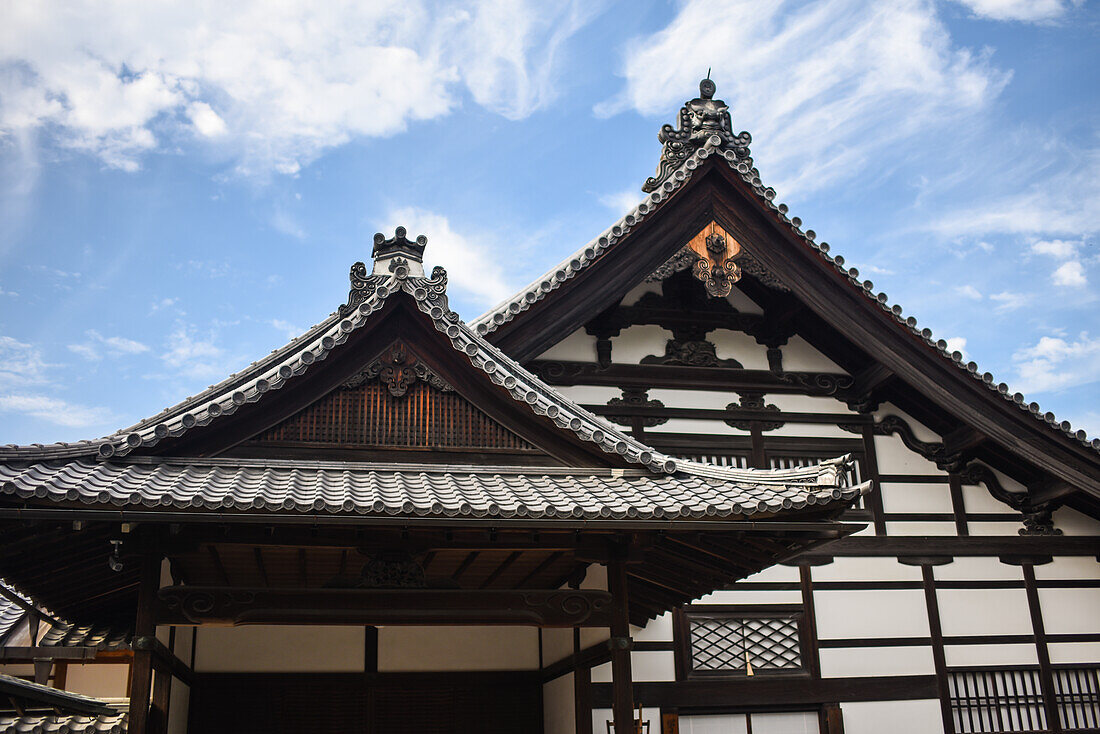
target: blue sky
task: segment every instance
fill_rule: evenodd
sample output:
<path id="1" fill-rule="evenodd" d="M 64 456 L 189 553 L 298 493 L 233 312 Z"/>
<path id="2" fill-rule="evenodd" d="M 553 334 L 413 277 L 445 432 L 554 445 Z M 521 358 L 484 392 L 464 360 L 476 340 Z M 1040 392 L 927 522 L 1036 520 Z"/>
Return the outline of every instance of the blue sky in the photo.
<path id="1" fill-rule="evenodd" d="M 1064 0 L 827 0 L 813 3 L 740 0 L 537 2 L 212 3 L 65 2 L 5 3 L 0 16 L 0 444 L 94 438 L 146 417 L 240 368 L 325 316 L 345 299 L 349 264 L 369 257 L 372 233 L 402 224 L 429 237 L 428 261 L 450 270 L 452 306 L 468 321 L 575 250 L 643 197 L 639 187 L 659 160 L 657 129 L 674 118 L 709 66 L 737 130 L 748 129 L 762 178 L 821 239 L 910 313 L 1002 380 L 1094 436 L 1100 434 L 1100 255 L 1096 243 L 1100 206 L 1100 12 L 1093 3 Z"/>

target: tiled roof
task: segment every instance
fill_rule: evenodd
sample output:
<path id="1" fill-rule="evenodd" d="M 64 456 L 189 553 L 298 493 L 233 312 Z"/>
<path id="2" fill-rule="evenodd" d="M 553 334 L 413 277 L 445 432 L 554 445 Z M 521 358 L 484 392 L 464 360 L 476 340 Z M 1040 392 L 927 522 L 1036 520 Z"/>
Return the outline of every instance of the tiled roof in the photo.
<path id="1" fill-rule="evenodd" d="M 127 714 L 123 714 L 91 716 L 69 715 L 48 715 L 0 716 L 0 734 L 121 734 L 127 730 Z"/>
<path id="2" fill-rule="evenodd" d="M 8 598 L 0 597 L 0 643 L 2 643 L 9 633 L 16 627 L 26 614 L 25 609 Z"/>
<path id="3" fill-rule="evenodd" d="M 708 158 L 719 157 L 746 182 L 751 190 L 774 215 L 808 246 L 903 327 L 911 331 L 945 359 L 983 384 L 991 391 L 1043 423 L 1093 449 L 1100 451 L 1100 437 L 1089 440 L 1086 430 L 1074 430 L 1068 421 L 1059 422 L 1052 412 L 1043 412 L 1037 402 L 1028 403 L 1022 393 L 1011 393 L 1006 383 L 997 383 L 991 372 L 980 372 L 976 362 L 964 362 L 963 353 L 949 350 L 947 340 L 935 338 L 929 328 L 918 329 L 915 316 L 903 317 L 902 306 L 890 303 L 884 291 L 876 293 L 870 280 L 861 280 L 857 269 L 844 267 L 844 257 L 830 255 L 830 246 L 825 242 L 817 243 L 814 230 L 803 230 L 801 218 L 789 216 L 788 205 L 775 202 L 776 192 L 763 184 L 758 169 L 754 167 L 747 145 L 731 146 L 715 134 L 684 160 L 680 166 L 665 178 L 659 187 L 613 225 L 543 276 L 473 321 L 471 325 L 481 335 L 488 335 L 575 276 L 624 239 L 627 234 L 673 196 Z"/>
<path id="4" fill-rule="evenodd" d="M 53 626 L 42 636 L 40 644 L 44 646 L 71 647 L 92 647 L 102 650 L 116 650 L 129 648 L 132 635 L 132 630 L 106 625 L 66 625 L 64 626 Z"/>
<path id="5" fill-rule="evenodd" d="M 658 475 L 638 470 L 561 469 L 485 467 L 443 467 L 426 470 L 419 466 L 286 461 L 135 459 L 100 461 L 90 459 L 0 466 L 0 491 L 22 499 L 76 502 L 117 507 L 296 512 L 422 517 L 578 518 L 589 519 L 612 518 L 664 519 L 742 516 L 849 501 L 868 491 L 870 485 L 840 487 L 848 456 L 816 466 L 789 470 L 752 470 L 725 468 L 717 472 Z"/>

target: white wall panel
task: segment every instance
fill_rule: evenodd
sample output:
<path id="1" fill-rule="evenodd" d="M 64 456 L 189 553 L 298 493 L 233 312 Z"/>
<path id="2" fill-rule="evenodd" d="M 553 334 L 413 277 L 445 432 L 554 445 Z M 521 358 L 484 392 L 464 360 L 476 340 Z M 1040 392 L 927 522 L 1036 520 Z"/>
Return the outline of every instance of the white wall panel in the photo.
<path id="1" fill-rule="evenodd" d="M 971 536 L 994 537 L 1006 536 L 1015 537 L 1019 537 L 1019 530 L 1023 528 L 1022 522 L 1005 522 L 1001 521 L 987 522 L 979 520 L 968 519 L 968 530 Z"/>
<path id="2" fill-rule="evenodd" d="M 573 653 L 573 630 L 568 628 L 544 628 L 542 634 L 543 666 L 548 665 L 564 658 Z"/>
<path id="3" fill-rule="evenodd" d="M 562 394 L 574 403 L 583 404 L 606 404 L 610 398 L 622 398 L 622 391 L 614 387 L 577 385 L 578 386 L 566 386 L 557 388 Z"/>
<path id="4" fill-rule="evenodd" d="M 953 536 L 957 534 L 957 530 L 953 521 L 933 522 L 887 521 L 887 535 L 892 536 Z"/>
<path id="5" fill-rule="evenodd" d="M 672 614 L 668 612 L 652 620 L 643 628 L 631 627 L 631 632 L 633 639 L 641 641 L 671 641 L 673 638 L 673 627 Z"/>
<path id="6" fill-rule="evenodd" d="M 769 369 L 767 358 L 767 348 L 757 343 L 754 338 L 745 333 L 722 329 L 711 332 L 706 338 L 715 345 L 718 358 L 723 359 L 736 359 L 745 369 L 765 370 Z"/>
<path id="7" fill-rule="evenodd" d="M 739 289 L 739 288 L 734 287 L 731 292 L 727 297 L 727 301 L 739 311 L 743 313 L 763 314 L 763 309 L 754 301 L 746 295 Z"/>
<path id="8" fill-rule="evenodd" d="M 627 292 L 627 293 L 622 299 L 621 303 L 625 306 L 635 305 L 646 293 L 653 293 L 659 295 L 662 293 L 661 283 L 657 282 L 646 282 L 637 285 Z"/>
<path id="9" fill-rule="evenodd" d="M 1038 665 L 1036 646 L 1032 642 L 1022 644 L 993 644 L 958 646 L 954 645 L 945 645 L 945 657 L 947 666 L 989 666 L 1012 665 Z"/>
<path id="10" fill-rule="evenodd" d="M 612 339 L 612 363 L 619 363 L 638 364 L 644 357 L 652 355 L 660 356 L 664 354 L 667 341 L 673 338 L 673 333 L 657 325 L 638 325 L 623 329 L 619 336 Z"/>
<path id="11" fill-rule="evenodd" d="M 891 435 L 875 435 L 874 441 L 879 470 L 881 474 L 913 474 L 942 476 L 944 473 L 936 467 L 934 463 L 909 450 L 897 436 Z"/>
<path id="12" fill-rule="evenodd" d="M 902 564 L 892 557 L 836 557 L 832 563 L 813 567 L 811 574 L 814 582 L 823 581 L 858 581 L 899 580 L 920 581 L 922 577 L 919 567 Z"/>
<path id="13" fill-rule="evenodd" d="M 759 572 L 746 577 L 745 581 L 758 582 L 798 582 L 800 578 L 798 567 L 779 565 L 774 565 Z"/>
<path id="14" fill-rule="evenodd" d="M 196 633 L 194 627 L 176 627 L 175 648 L 174 652 L 177 657 L 186 664 L 190 665 L 192 653 L 193 640 Z"/>
<path id="15" fill-rule="evenodd" d="M 244 626 L 240 627 L 200 627 L 197 633 L 196 672 L 358 672 L 364 670 L 365 636 L 363 627 L 307 626 Z"/>
<path id="16" fill-rule="evenodd" d="M 118 663 L 114 664 L 72 664 L 68 666 L 65 685 L 66 691 L 96 698 L 122 698 L 127 696 L 130 665 Z"/>
<path id="17" fill-rule="evenodd" d="M 974 635 L 1032 634 L 1031 620 L 1025 589 L 998 589 L 990 590 L 948 589 L 937 589 L 937 597 L 940 611 L 942 631 L 945 636 Z"/>
<path id="18" fill-rule="evenodd" d="M 706 435 L 732 435 L 749 436 L 748 432 L 728 425 L 722 421 L 714 421 L 694 419 L 680 419 L 674 418 L 661 425 L 646 429 L 646 433 L 694 433 Z M 719 408 L 724 408 L 725 404 L 713 406 Z"/>
<path id="19" fill-rule="evenodd" d="M 990 580 L 1023 581 L 1021 567 L 1002 563 L 995 557 L 956 557 L 953 562 L 934 568 L 934 575 L 937 580 Z"/>
<path id="20" fill-rule="evenodd" d="M 1052 562 L 1034 567 L 1036 579 L 1095 579 L 1100 578 L 1100 564 L 1095 557 L 1087 556 L 1068 556 L 1066 557 L 1054 557 Z"/>
<path id="21" fill-rule="evenodd" d="M 596 362 L 596 337 L 588 334 L 583 329 L 579 329 L 537 357 L 546 360 L 579 361 Z"/>
<path id="22" fill-rule="evenodd" d="M 841 704 L 845 734 L 882 734 L 886 731 L 890 734 L 934 734 L 944 732 L 939 700 L 920 700 L 915 701 L 865 702 L 846 702 Z"/>
<path id="23" fill-rule="evenodd" d="M 962 484 L 963 502 L 967 513 L 1004 513 L 1013 511 L 1010 506 L 994 498 L 984 485 L 970 485 Z"/>
<path id="24" fill-rule="evenodd" d="M 923 590 L 906 590 L 865 591 L 861 590 L 832 591 L 815 589 L 815 604 L 819 638 L 856 638 L 929 636 L 929 631 Z"/>
<path id="25" fill-rule="evenodd" d="M 595 683 L 608 683 L 612 681 L 611 663 L 608 662 L 592 668 L 591 673 L 591 681 Z"/>
<path id="26" fill-rule="evenodd" d="M 535 670 L 539 668 L 537 628 L 528 627 L 440 627 L 400 626 L 379 628 L 378 668 L 380 672 L 520 670 Z"/>
<path id="27" fill-rule="evenodd" d="M 613 719 L 613 712 L 609 709 L 593 709 L 593 730 L 594 734 L 604 734 L 608 731 L 607 722 Z M 660 710 L 655 708 L 643 708 L 642 713 L 642 722 L 649 722 L 649 730 L 652 734 L 656 734 L 661 731 Z M 635 707 L 635 716 L 637 716 L 637 710 Z"/>
<path id="28" fill-rule="evenodd" d="M 607 590 L 607 568 L 601 564 L 591 564 L 586 571 L 586 575 L 580 585 L 581 589 Z M 610 638 L 609 628 L 582 628 L 580 632 L 580 640 L 582 649 L 605 641 Z"/>
<path id="29" fill-rule="evenodd" d="M 654 389 L 647 392 L 650 398 L 662 401 L 667 407 L 713 409 L 722 409 L 728 404 L 738 399 L 737 394 L 729 392 L 694 390 Z"/>
<path id="30" fill-rule="evenodd" d="M 1071 508 L 1061 508 L 1052 515 L 1056 527 L 1066 535 L 1100 535 L 1100 522 L 1082 514 Z"/>
<path id="31" fill-rule="evenodd" d="M 720 590 L 702 597 L 692 603 L 703 604 L 796 604 L 801 603 L 801 594 L 798 590 L 782 591 L 756 590 Z"/>
<path id="32" fill-rule="evenodd" d="M 820 649 L 819 655 L 823 677 L 876 676 L 889 675 L 915 675 L 934 674 L 935 670 L 931 647 L 898 646 L 898 647 L 864 648 L 836 648 Z"/>
<path id="33" fill-rule="evenodd" d="M 1052 664 L 1095 664 L 1100 662 L 1100 642 L 1083 642 L 1081 643 L 1048 643 L 1048 649 Z"/>
<path id="34" fill-rule="evenodd" d="M 888 513 L 903 512 L 920 512 L 953 513 L 949 484 L 913 484 L 891 483 L 882 483 L 881 490 L 883 501 L 884 511 Z"/>
<path id="35" fill-rule="evenodd" d="M 813 347 L 801 337 L 796 335 L 791 338 L 785 346 L 781 347 L 783 355 L 783 368 L 787 371 L 813 371 L 846 374 L 839 366 Z"/>
<path id="36" fill-rule="evenodd" d="M 179 679 L 173 679 L 171 684 L 168 723 L 167 730 L 168 734 L 187 734 L 187 725 L 190 688 Z"/>
<path id="37" fill-rule="evenodd" d="M 1039 588 L 1038 592 L 1045 631 L 1049 634 L 1074 633 L 1100 633 L 1100 589 L 1047 589 Z"/>
<path id="38" fill-rule="evenodd" d="M 679 716 L 679 734 L 748 734 L 747 716 L 738 714 L 720 714 L 715 715 Z"/>
<path id="39" fill-rule="evenodd" d="M 575 703 L 573 674 L 571 673 L 553 680 L 543 685 L 544 734 L 575 734 Z"/>
<path id="40" fill-rule="evenodd" d="M 632 680 L 639 682 L 658 682 L 675 680 L 675 668 L 674 653 L 670 651 L 633 651 L 631 655 Z"/>

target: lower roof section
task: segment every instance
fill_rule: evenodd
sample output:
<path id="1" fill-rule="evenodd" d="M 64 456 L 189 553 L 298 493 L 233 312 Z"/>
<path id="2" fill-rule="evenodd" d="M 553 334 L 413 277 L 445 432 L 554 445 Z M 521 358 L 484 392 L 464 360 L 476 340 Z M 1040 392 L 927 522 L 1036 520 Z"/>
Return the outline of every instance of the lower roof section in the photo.
<path id="1" fill-rule="evenodd" d="M 31 505 L 94 506 L 116 508 L 284 513 L 346 514 L 384 518 L 673 519 L 738 518 L 814 508 L 824 510 L 850 504 L 870 486 L 840 487 L 847 456 L 818 466 L 788 470 L 727 470 L 719 477 L 682 473 L 659 475 L 640 470 L 548 469 L 540 468 L 385 465 L 214 459 L 140 459 L 105 461 L 85 460 L 0 465 L 0 493 Z"/>
<path id="2" fill-rule="evenodd" d="M 31 715 L 9 716 L 0 715 L 0 734 L 122 734 L 127 731 L 127 714 L 119 714 L 92 716 L 70 715 Z"/>

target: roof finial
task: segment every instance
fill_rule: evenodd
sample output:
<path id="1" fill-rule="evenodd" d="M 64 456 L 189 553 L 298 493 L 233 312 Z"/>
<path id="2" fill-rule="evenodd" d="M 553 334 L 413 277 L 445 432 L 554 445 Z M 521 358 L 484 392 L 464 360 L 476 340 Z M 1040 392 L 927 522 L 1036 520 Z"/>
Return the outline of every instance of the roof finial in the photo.
<path id="1" fill-rule="evenodd" d="M 411 242 L 407 237 L 406 227 L 397 226 L 394 238 L 387 239 L 382 233 L 375 233 L 372 254 L 374 261 L 373 273 L 377 275 L 391 275 L 395 268 L 400 268 L 409 277 L 424 277 L 423 264 L 423 255 L 427 242 L 426 236 L 420 235 Z"/>
<path id="2" fill-rule="evenodd" d="M 708 74 L 699 84 L 700 96 L 687 102 L 682 108 L 679 115 L 679 128 L 675 129 L 670 125 L 663 125 L 658 136 L 664 147 L 656 176 L 647 179 L 641 190 L 648 193 L 656 191 L 693 155 L 700 149 L 709 145 L 712 150 L 723 151 L 732 150 L 738 159 L 747 159 L 749 155 L 748 147 L 751 137 L 745 132 L 733 135 L 729 109 L 724 101 L 713 99 L 717 87 L 710 77 L 710 68 Z"/>

